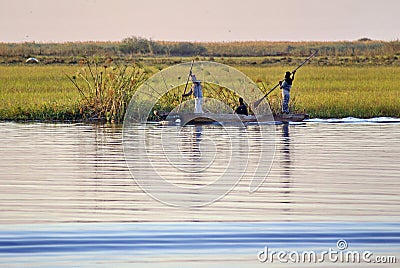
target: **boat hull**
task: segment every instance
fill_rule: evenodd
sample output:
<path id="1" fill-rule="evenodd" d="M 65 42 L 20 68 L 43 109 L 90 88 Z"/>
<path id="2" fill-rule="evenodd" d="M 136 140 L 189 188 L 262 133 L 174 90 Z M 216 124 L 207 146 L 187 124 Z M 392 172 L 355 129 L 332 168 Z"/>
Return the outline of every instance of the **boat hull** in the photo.
<path id="1" fill-rule="evenodd" d="M 274 119 L 275 121 L 284 122 L 300 122 L 304 120 L 309 118 L 308 114 L 274 114 Z"/>
<path id="2" fill-rule="evenodd" d="M 164 119 L 168 122 L 177 122 L 178 119 L 182 125 L 189 124 L 200 124 L 223 123 L 258 123 L 277 122 L 281 122 L 285 123 L 290 122 L 300 122 L 308 118 L 308 114 L 283 114 L 265 115 L 261 115 L 257 116 L 252 115 L 226 114 L 218 114 L 206 113 L 202 114 L 190 113 L 181 113 L 177 114 L 170 114 Z"/>

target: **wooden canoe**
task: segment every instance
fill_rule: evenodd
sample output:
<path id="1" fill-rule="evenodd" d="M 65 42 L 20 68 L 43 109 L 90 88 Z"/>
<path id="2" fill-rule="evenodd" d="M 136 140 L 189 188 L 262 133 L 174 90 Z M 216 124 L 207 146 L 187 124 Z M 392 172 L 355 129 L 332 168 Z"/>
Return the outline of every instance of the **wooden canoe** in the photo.
<path id="1" fill-rule="evenodd" d="M 202 114 L 190 113 L 180 113 L 178 114 L 170 114 L 163 119 L 170 122 L 175 122 L 179 119 L 182 124 L 199 124 L 222 123 L 237 123 L 241 122 L 245 123 L 256 122 L 284 122 L 282 123 L 291 122 L 300 122 L 308 118 L 308 114 L 283 114 L 265 115 L 261 115 L 257 116 L 252 115 L 226 114 L 218 114 L 206 113 Z"/>

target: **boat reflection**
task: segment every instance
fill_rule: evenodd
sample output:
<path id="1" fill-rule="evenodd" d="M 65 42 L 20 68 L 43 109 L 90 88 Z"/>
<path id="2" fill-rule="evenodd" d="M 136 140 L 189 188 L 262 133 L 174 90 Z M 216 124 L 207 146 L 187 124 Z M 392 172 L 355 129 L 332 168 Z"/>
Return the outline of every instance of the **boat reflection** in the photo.
<path id="1" fill-rule="evenodd" d="M 292 164 L 291 155 L 291 143 L 290 130 L 289 123 L 283 123 L 282 126 L 281 135 L 282 139 L 280 153 L 281 151 L 280 164 L 282 169 L 281 173 L 282 183 L 282 192 L 284 199 L 283 203 L 290 204 L 292 203 L 291 198 L 292 192 L 291 194 L 292 183 L 291 168 Z M 289 207 L 284 209 L 286 213 L 292 211 Z"/>
<path id="2" fill-rule="evenodd" d="M 200 159 L 202 154 L 201 153 L 201 149 L 202 133 L 203 129 L 202 125 L 196 125 L 192 130 L 192 151 L 193 161 L 196 161 Z"/>

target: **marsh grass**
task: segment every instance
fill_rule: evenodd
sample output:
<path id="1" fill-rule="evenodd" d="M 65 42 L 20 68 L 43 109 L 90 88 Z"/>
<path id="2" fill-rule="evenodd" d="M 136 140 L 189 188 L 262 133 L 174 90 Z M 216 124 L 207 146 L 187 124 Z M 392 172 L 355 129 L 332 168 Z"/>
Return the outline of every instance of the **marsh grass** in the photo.
<path id="1" fill-rule="evenodd" d="M 64 74 L 72 69 L 67 66 L 0 66 L 0 119 L 5 120 L 73 120 L 79 118 L 79 114 L 78 105 L 80 97 L 78 92 L 71 87 L 70 83 Z"/>
<path id="2" fill-rule="evenodd" d="M 87 61 L 85 66 L 80 69 L 75 76 L 71 76 L 67 75 L 68 78 L 78 91 L 82 98 L 80 108 L 80 112 L 83 118 L 87 120 L 97 120 L 111 122 L 122 122 L 124 118 L 125 112 L 130 101 L 137 88 L 144 82 L 147 76 L 145 70 L 137 65 L 125 65 L 121 66 L 115 63 L 111 59 L 101 65 L 96 61 Z"/>
<path id="3" fill-rule="evenodd" d="M 400 44 L 399 40 L 386 42 L 363 39 L 355 41 L 323 42 L 282 42 L 260 41 L 212 42 L 189 42 L 155 41 L 139 37 L 132 36 L 125 39 L 119 42 L 77 42 L 55 43 L 38 43 L 34 42 L 16 43 L 0 43 L 0 56 L 4 61 L 9 63 L 21 61 L 21 56 L 24 60 L 29 56 L 38 56 L 44 60 L 48 57 L 57 57 L 56 62 L 71 62 L 76 61 L 76 55 L 89 57 L 98 55 L 130 58 L 134 56 L 197 56 L 220 57 L 238 57 L 251 56 L 255 57 L 274 56 L 304 56 L 308 55 L 310 51 L 318 49 L 321 56 L 363 56 L 367 57 L 382 56 L 399 56 L 400 50 Z"/>
<path id="4" fill-rule="evenodd" d="M 350 116 L 357 117 L 370 117 L 385 116 L 400 117 L 400 87 L 397 81 L 400 76 L 400 68 L 393 66 L 342 66 L 316 66 L 307 64 L 298 71 L 291 91 L 291 111 L 296 112 L 307 112 L 311 117 L 330 118 L 337 118 Z M 92 85 L 95 80 L 91 80 L 87 67 L 51 65 L 37 65 L 33 66 L 0 66 L 0 120 L 77 120 L 94 116 L 116 121 L 120 120 L 122 113 L 100 112 L 82 107 L 83 97 L 67 77 L 65 73 L 79 81 L 77 70 L 84 76 L 88 75 Z M 267 90 L 272 87 L 281 79 L 287 70 L 292 70 L 298 63 L 293 61 L 293 65 L 277 66 L 247 66 L 240 65 L 234 66 L 246 74 L 254 81 L 263 81 Z M 96 88 L 85 88 L 85 81 L 80 80 L 79 84 L 84 91 L 85 96 L 94 95 L 96 100 L 88 103 L 98 102 L 103 104 L 107 107 L 114 107 L 105 105 L 105 94 L 114 94 L 115 90 L 105 90 L 111 88 L 104 85 L 122 85 L 122 80 L 116 81 L 104 81 L 111 70 L 117 78 L 121 69 L 112 70 L 109 64 L 104 75 L 104 65 L 99 65 L 97 71 L 103 71 L 101 87 L 104 92 L 96 96 Z M 220 99 L 233 108 L 237 106 L 237 96 L 231 92 L 213 85 L 208 86 L 204 85 L 204 93 L 207 97 Z M 184 88 L 177 88 L 176 91 L 171 91 L 161 98 L 154 109 L 164 111 L 170 111 L 179 104 Z M 281 92 L 277 88 L 268 98 L 270 105 L 274 111 L 280 111 Z M 122 107 L 126 105 L 130 93 L 124 95 Z M 129 74 L 134 69 L 125 71 Z M 257 83 L 263 91 L 261 84 Z M 117 98 L 121 104 L 121 98 Z"/>
<path id="5" fill-rule="evenodd" d="M 230 107 L 233 111 L 238 105 L 238 101 L 239 95 L 233 91 L 225 87 L 211 83 L 203 82 L 202 84 L 204 101 L 205 101 L 203 110 L 206 112 L 212 112 L 216 113 L 221 112 L 228 112 L 227 108 Z M 189 101 L 194 97 L 191 96 L 183 98 L 181 97 L 184 92 L 184 85 L 177 87 L 170 90 L 164 95 L 162 96 L 153 108 L 153 115 L 154 111 L 165 112 L 171 112 L 175 108 L 179 107 L 179 112 L 192 112 L 194 109 L 194 102 Z M 190 89 L 192 83 L 190 82 L 186 91 L 186 94 Z M 206 99 L 219 100 L 210 102 Z M 225 103 L 222 107 L 221 103 Z M 153 120 L 153 117 L 149 118 Z"/>
<path id="6" fill-rule="evenodd" d="M 327 67 L 305 66 L 296 73 L 296 75 L 291 92 L 291 110 L 294 112 L 306 112 L 312 117 L 330 118 L 335 117 L 360 117 L 364 118 L 384 116 L 400 117 L 400 87 L 397 81 L 400 76 L 400 69 L 396 67 L 384 66 L 361 67 L 349 66 L 344 67 L 334 66 Z M 255 81 L 260 80 L 264 81 L 268 89 L 273 87 L 279 80 L 283 79 L 285 71 L 292 70 L 295 66 L 265 68 L 242 66 L 237 66 L 237 68 L 245 73 Z M 276 89 L 268 98 L 272 108 L 276 110 L 280 105 L 280 90 Z"/>

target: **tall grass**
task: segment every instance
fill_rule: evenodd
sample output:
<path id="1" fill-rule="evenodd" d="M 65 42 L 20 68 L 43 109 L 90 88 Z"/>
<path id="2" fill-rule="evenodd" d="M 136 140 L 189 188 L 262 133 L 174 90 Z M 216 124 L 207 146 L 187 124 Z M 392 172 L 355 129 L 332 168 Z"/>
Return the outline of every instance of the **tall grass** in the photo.
<path id="1" fill-rule="evenodd" d="M 77 74 L 73 76 L 66 75 L 81 95 L 82 99 L 80 109 L 83 119 L 97 120 L 111 122 L 122 122 L 129 102 L 136 90 L 146 79 L 146 71 L 137 65 L 133 65 L 129 66 L 125 65 L 121 66 L 110 60 L 102 65 L 96 61 L 90 62 L 88 60 L 86 66 L 79 70 Z"/>
<path id="2" fill-rule="evenodd" d="M 35 42 L 19 43 L 0 43 L 0 56 L 5 57 L 27 57 L 32 56 L 43 57 L 54 56 L 59 58 L 68 57 L 85 57 L 92 56 L 115 57 L 150 56 L 192 56 L 233 57 L 254 56 L 258 57 L 271 56 L 307 56 L 312 50 L 319 49 L 319 56 L 365 56 L 369 57 L 376 56 L 400 56 L 400 40 L 388 42 L 364 39 L 355 41 L 327 42 L 282 42 L 260 41 L 228 42 L 179 42 L 155 41 L 138 37 L 126 38 L 119 42 L 77 42 L 55 43 L 39 43 Z"/>
<path id="3" fill-rule="evenodd" d="M 64 66 L 0 66 L 0 119 L 7 120 L 73 120 L 80 117 L 78 107 L 80 97 L 78 92 L 72 88 L 70 83 L 64 74 L 70 72 L 72 67 Z"/>
<path id="4" fill-rule="evenodd" d="M 234 110 L 238 104 L 238 100 L 239 96 L 233 91 L 225 87 L 211 83 L 203 82 L 202 87 L 204 100 L 203 111 L 216 113 L 221 112 L 229 112 L 225 109 L 228 107 L 232 108 Z M 183 99 L 181 104 L 181 96 L 185 90 L 183 85 L 168 91 L 164 96 L 162 96 L 152 109 L 155 110 L 165 112 L 169 112 L 178 107 L 180 112 L 192 112 L 194 109 L 194 102 L 190 102 L 191 96 Z M 219 103 L 215 101 L 210 102 L 208 99 L 217 100 L 221 102 Z M 224 103 L 225 108 L 220 104 Z M 189 88 L 191 85 L 190 81 Z M 188 88 L 187 92 L 190 90 Z"/>
<path id="5" fill-rule="evenodd" d="M 105 94 L 114 93 L 109 86 L 114 85 L 113 88 L 119 88 L 123 80 L 106 80 L 117 76 L 121 69 L 112 70 L 111 64 L 104 70 L 104 65 L 98 66 L 95 79 L 90 78 L 88 67 L 66 66 L 53 65 L 49 66 L 34 65 L 36 66 L 0 66 L 0 119 L 5 120 L 74 120 L 93 117 L 117 121 L 121 120 L 121 114 L 106 111 L 117 111 L 108 108 L 101 112 L 97 112 L 81 105 L 85 104 L 84 98 L 69 80 L 65 74 L 76 77 L 76 81 L 86 97 L 91 95 L 95 98 L 85 103 L 109 103 Z M 393 116 L 400 117 L 400 88 L 397 82 L 400 75 L 400 68 L 392 66 L 316 66 L 307 64 L 298 71 L 291 92 L 292 111 L 308 113 L 311 117 L 320 117 L 324 118 L 353 116 L 360 117 Z M 291 70 L 298 64 L 294 61 L 291 65 L 279 66 L 267 66 L 258 65 L 254 66 L 242 65 L 234 66 L 246 74 L 254 81 L 261 80 L 268 90 L 283 78 L 285 71 Z M 204 96 L 221 99 L 233 108 L 237 107 L 237 95 L 213 85 L 204 85 Z M 180 95 L 184 92 L 182 88 L 171 92 L 160 101 L 155 109 L 168 111 L 179 105 Z M 267 98 L 274 110 L 279 111 L 281 98 L 278 88 Z M 79 77 L 79 73 L 91 81 L 92 89 L 86 87 L 86 82 Z M 99 84 L 103 93 L 96 95 L 95 81 L 103 81 Z M 134 68 L 125 70 L 129 77 Z M 123 107 L 130 97 L 126 93 Z M 117 102 L 121 103 L 121 97 Z"/>
<path id="6" fill-rule="evenodd" d="M 307 112 L 310 116 L 326 118 L 331 117 L 345 117 L 349 116 L 358 117 L 393 116 L 400 117 L 400 89 L 399 85 L 396 81 L 400 75 L 400 69 L 395 67 L 382 66 L 366 67 L 340 67 L 336 66 L 328 67 L 305 66 L 298 71 L 292 88 L 291 95 L 294 99 L 296 112 Z M 254 81 L 263 79 L 270 88 L 283 78 L 285 71 L 293 69 L 296 66 L 288 66 L 284 67 L 261 68 L 253 67 L 237 67 L 251 77 Z M 280 92 L 278 88 L 269 98 L 272 103 L 280 99 Z"/>

